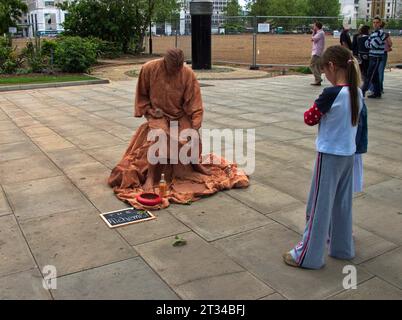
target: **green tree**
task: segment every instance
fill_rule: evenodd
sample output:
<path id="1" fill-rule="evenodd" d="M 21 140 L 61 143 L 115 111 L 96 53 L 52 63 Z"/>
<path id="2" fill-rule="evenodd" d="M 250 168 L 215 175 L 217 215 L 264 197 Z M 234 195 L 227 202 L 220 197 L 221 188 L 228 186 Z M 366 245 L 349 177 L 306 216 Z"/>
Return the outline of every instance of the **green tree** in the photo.
<path id="1" fill-rule="evenodd" d="M 307 10 L 307 0 L 291 0 L 287 1 L 279 0 L 251 0 L 247 3 L 247 7 L 250 11 L 252 15 L 263 16 L 302 16 L 306 14 Z"/>
<path id="2" fill-rule="evenodd" d="M 386 23 L 385 28 L 388 29 L 402 29 L 402 19 L 389 19 Z"/>
<path id="3" fill-rule="evenodd" d="M 227 5 L 224 11 L 225 15 L 228 16 L 240 16 L 241 14 L 242 8 L 240 5 L 238 0 L 230 0 Z"/>
<path id="4" fill-rule="evenodd" d="M 150 22 L 159 19 L 167 19 L 178 10 L 178 5 L 176 1 L 172 0 L 116 0 L 112 1 L 108 0 L 75 0 L 71 3 L 64 2 L 60 7 L 69 12 L 64 24 L 65 34 L 69 35 L 85 37 L 93 36 L 108 41 L 119 43 L 121 44 L 124 52 L 128 52 L 131 43 L 135 52 L 141 52 L 143 48 L 143 41 Z"/>
<path id="5" fill-rule="evenodd" d="M 307 14 L 310 16 L 315 16 L 322 17 L 327 16 L 334 17 L 338 17 L 340 13 L 340 4 L 339 0 L 307 0 Z"/>
<path id="6" fill-rule="evenodd" d="M 242 18 L 238 18 L 241 14 L 242 8 L 240 5 L 238 0 L 230 0 L 227 5 L 224 11 L 224 15 L 226 16 L 225 25 L 224 23 L 225 32 L 228 33 L 234 33 L 242 31 L 243 29 L 244 22 Z"/>
<path id="7" fill-rule="evenodd" d="M 28 9 L 26 4 L 19 0 L 0 0 L 0 35 L 8 32 L 9 27 L 15 27 L 17 22 L 19 21 L 23 13 L 26 13 Z"/>
<path id="8" fill-rule="evenodd" d="M 279 0 L 257 0 L 248 2 L 248 7 L 252 15 L 263 16 L 305 16 L 307 12 L 307 0 L 291 0 L 287 1 Z M 272 27 L 280 26 L 286 30 L 291 30 L 298 26 L 303 25 L 307 22 L 298 18 L 272 18 L 267 21 L 263 19 L 258 19 L 258 22 L 263 22 L 263 20 L 270 23 Z"/>

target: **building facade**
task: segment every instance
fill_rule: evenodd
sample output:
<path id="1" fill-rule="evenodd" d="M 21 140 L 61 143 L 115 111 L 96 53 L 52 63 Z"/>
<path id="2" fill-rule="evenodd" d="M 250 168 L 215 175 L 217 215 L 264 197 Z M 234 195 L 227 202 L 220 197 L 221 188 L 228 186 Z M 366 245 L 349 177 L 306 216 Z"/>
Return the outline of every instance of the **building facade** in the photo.
<path id="1" fill-rule="evenodd" d="M 396 19 L 402 19 L 402 0 L 340 0 L 341 6 L 341 13 L 347 12 L 350 8 L 354 7 L 354 14 L 357 19 L 362 19 L 369 20 L 376 16 L 380 16 L 383 20 Z"/>
<path id="2" fill-rule="evenodd" d="M 220 28 L 225 21 L 225 11 L 229 0 L 213 0 L 213 10 L 211 19 L 212 27 L 212 33 L 218 33 Z M 180 0 L 181 4 L 180 19 L 181 19 L 180 28 L 180 34 L 191 34 L 191 25 L 190 4 L 191 0 Z"/>
<path id="3" fill-rule="evenodd" d="M 32 37 L 36 35 L 55 35 L 63 31 L 62 23 L 65 21 L 66 12 L 57 7 L 57 4 L 65 2 L 65 0 L 24 0 L 28 7 L 28 11 L 26 15 L 22 18 L 23 26 L 23 35 L 25 36 Z"/>

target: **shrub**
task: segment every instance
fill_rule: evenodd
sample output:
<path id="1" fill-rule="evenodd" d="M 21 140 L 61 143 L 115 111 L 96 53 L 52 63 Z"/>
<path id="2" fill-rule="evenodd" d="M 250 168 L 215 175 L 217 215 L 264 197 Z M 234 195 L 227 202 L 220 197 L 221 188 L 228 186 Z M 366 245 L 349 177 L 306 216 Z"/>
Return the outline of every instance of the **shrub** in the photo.
<path id="1" fill-rule="evenodd" d="M 97 53 L 97 57 L 110 58 L 116 58 L 122 55 L 123 49 L 121 44 L 114 42 L 107 41 L 94 37 L 90 37 L 86 39 L 91 42 L 96 48 Z"/>
<path id="2" fill-rule="evenodd" d="M 91 66 L 96 62 L 97 51 L 97 47 L 93 42 L 84 39 L 80 37 L 64 37 L 59 39 L 56 47 L 55 54 L 55 62 L 60 68 L 63 72 L 79 73 L 83 72 L 87 72 Z"/>
<path id="3" fill-rule="evenodd" d="M 28 42 L 25 48 L 23 49 L 22 54 L 26 59 L 31 72 L 40 73 L 42 72 L 46 65 L 43 59 L 40 49 L 37 48 L 32 42 Z"/>
<path id="4" fill-rule="evenodd" d="M 54 40 L 50 40 L 46 39 L 42 41 L 41 48 L 41 53 L 43 56 L 47 56 L 50 57 L 53 50 L 53 54 L 54 54 L 58 46 L 58 42 Z"/>
<path id="5" fill-rule="evenodd" d="M 0 73 L 4 73 L 11 74 L 13 73 L 21 66 L 22 62 L 20 58 L 15 51 L 11 46 L 8 39 L 1 37 L 0 38 Z"/>

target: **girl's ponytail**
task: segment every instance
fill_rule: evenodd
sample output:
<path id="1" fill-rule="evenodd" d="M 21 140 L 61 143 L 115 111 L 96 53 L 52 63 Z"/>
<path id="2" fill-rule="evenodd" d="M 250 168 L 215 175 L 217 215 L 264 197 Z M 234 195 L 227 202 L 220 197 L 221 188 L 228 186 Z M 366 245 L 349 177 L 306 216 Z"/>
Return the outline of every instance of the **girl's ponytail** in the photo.
<path id="1" fill-rule="evenodd" d="M 348 82 L 350 95 L 351 109 L 351 113 L 352 125 L 355 126 L 358 124 L 359 112 L 359 99 L 360 101 L 359 93 L 360 81 L 361 83 L 360 69 L 357 61 L 352 55 L 351 51 L 339 45 L 328 47 L 321 58 L 321 65 L 325 66 L 332 62 L 336 67 L 347 71 Z"/>
<path id="2" fill-rule="evenodd" d="M 359 96 L 358 89 L 360 85 L 361 80 L 360 75 L 360 71 L 358 63 L 356 59 L 352 55 L 347 63 L 347 70 L 349 86 L 350 93 L 351 111 L 352 125 L 355 126 L 358 124 L 359 108 Z"/>

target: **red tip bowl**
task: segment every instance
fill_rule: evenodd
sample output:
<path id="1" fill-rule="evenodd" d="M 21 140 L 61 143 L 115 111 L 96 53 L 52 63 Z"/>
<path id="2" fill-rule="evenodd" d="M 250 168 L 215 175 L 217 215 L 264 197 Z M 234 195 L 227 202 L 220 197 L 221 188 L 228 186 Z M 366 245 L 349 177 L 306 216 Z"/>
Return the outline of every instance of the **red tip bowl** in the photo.
<path id="1" fill-rule="evenodd" d="M 158 195 L 154 193 L 142 193 L 138 195 L 137 194 L 136 198 L 138 202 L 144 205 L 149 206 L 154 206 L 159 204 L 162 202 L 162 198 Z"/>

